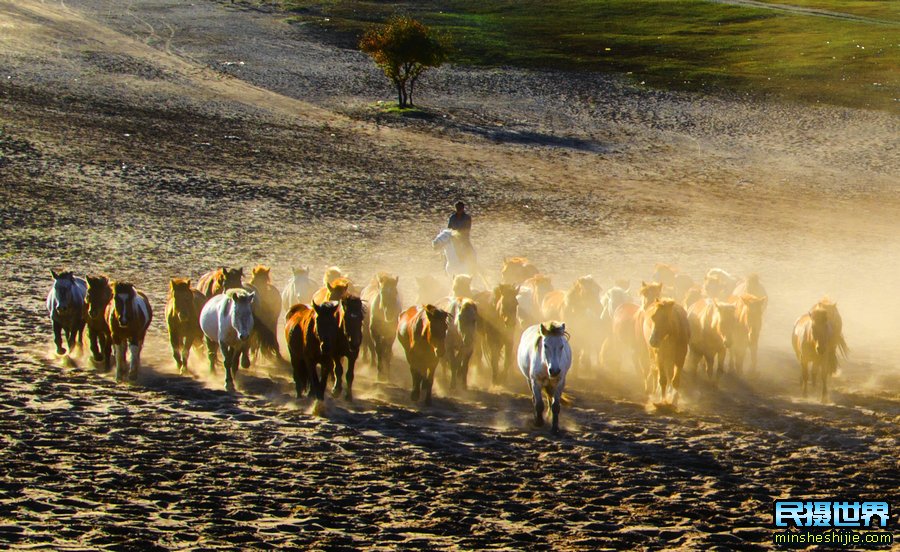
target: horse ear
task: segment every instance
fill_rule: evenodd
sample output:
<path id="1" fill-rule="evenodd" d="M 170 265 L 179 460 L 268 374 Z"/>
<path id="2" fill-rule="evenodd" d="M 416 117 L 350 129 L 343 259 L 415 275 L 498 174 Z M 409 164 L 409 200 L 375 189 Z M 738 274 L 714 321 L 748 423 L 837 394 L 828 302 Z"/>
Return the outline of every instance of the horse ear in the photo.
<path id="1" fill-rule="evenodd" d="M 51 269 L 50 271 L 52 276 L 54 280 L 57 280 L 59 277 L 58 273 Z"/>
<path id="2" fill-rule="evenodd" d="M 560 332 L 565 333 L 566 329 L 566 327 L 565 323 L 563 323 L 559 325 L 558 328 Z"/>
<path id="3" fill-rule="evenodd" d="M 319 305 L 316 302 L 314 298 L 312 301 L 312 305 L 314 309 L 318 309 Z"/>
<path id="4" fill-rule="evenodd" d="M 255 300 L 256 294 L 255 290 L 254 292 L 250 292 L 247 296 L 248 297 L 248 301 L 252 303 Z"/>
<path id="5" fill-rule="evenodd" d="M 542 336 L 547 336 L 549 332 L 549 331 L 543 323 L 541 323 L 540 326 L 540 331 Z"/>
<path id="6" fill-rule="evenodd" d="M 169 289 L 174 291 L 175 287 L 175 281 L 174 279 L 170 279 L 169 286 L 171 288 Z"/>

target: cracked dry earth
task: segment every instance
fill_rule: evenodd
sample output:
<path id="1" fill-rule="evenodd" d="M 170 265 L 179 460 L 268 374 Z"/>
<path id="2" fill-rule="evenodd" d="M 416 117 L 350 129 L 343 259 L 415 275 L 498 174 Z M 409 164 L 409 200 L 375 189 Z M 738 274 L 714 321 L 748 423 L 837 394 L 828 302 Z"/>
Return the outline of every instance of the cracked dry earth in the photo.
<path id="1" fill-rule="evenodd" d="M 270 14 L 214 2 L 0 1 L 0 210 L 3 282 L 0 321 L 0 547 L 17 549 L 92 550 L 434 549 L 769 549 L 772 500 L 783 497 L 898 497 L 900 380 L 894 358 L 898 301 L 891 292 L 897 260 L 897 114 L 795 106 L 644 90 L 608 77 L 447 67 L 430 76 L 425 99 L 432 117 L 412 121 L 372 114 L 371 97 L 389 94 L 359 54 L 336 48 Z M 271 263 L 279 286 L 295 264 L 343 265 L 358 282 L 385 268 L 399 274 L 406 303 L 416 296 L 412 277 L 442 270 L 428 244 L 456 196 L 470 200 L 476 215 L 476 244 L 493 280 L 503 255 L 528 254 L 564 289 L 577 274 L 593 273 L 606 288 L 616 277 L 647 278 L 655 261 L 669 260 L 696 277 L 712 265 L 761 274 L 771 294 L 758 373 L 726 376 L 717 390 L 690 376 L 678 410 L 657 410 L 645 404 L 638 379 L 626 369 L 572 373 L 559 438 L 529 425 L 530 399 L 516 373 L 501 387 L 491 387 L 477 369 L 470 393 L 450 397 L 439 375 L 434 406 L 410 404 L 407 368 L 397 355 L 389 383 L 377 384 L 366 361 L 359 365 L 356 402 L 329 398 L 319 416 L 307 400 L 296 400 L 285 368 L 263 362 L 239 375 L 237 394 L 224 393 L 221 371 L 210 375 L 197 351 L 189 374 L 178 375 L 167 349 L 162 313 L 169 276 L 198 276 L 213 266 Z M 138 382 L 118 385 L 83 356 L 54 357 L 44 305 L 51 267 L 131 279 L 150 296 L 155 313 Z M 840 303 L 852 352 L 825 404 L 802 399 L 787 337 L 794 319 L 827 291 Z M 563 78 L 573 98 L 551 94 Z"/>

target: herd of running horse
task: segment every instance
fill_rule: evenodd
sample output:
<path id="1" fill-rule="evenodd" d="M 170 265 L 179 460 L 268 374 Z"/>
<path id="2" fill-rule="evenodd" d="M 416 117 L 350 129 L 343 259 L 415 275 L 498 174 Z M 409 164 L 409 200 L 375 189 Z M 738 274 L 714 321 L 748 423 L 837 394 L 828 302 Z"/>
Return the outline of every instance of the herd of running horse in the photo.
<path id="1" fill-rule="evenodd" d="M 635 298 L 624 280 L 604 292 L 591 276 L 579 277 L 567 290 L 553 289 L 550 279 L 523 257 L 506 258 L 494 289 L 473 290 L 471 275 L 454 275 L 449 291 L 434 277 L 417 278 L 418 296 L 413 306 L 404 308 L 395 274 L 379 273 L 361 290 L 337 266 L 327 269 L 320 283 L 311 278 L 309 268 L 295 268 L 282 292 L 272 284 L 269 266 L 255 266 L 248 284 L 243 281 L 243 269 L 222 267 L 202 275 L 194 288 L 188 278 L 171 278 L 165 316 L 173 356 L 180 371 L 185 372 L 191 350 L 205 343 L 211 372 L 215 371 L 219 349 L 224 359 L 226 389 L 233 392 L 238 364 L 246 369 L 259 354 L 282 360 L 277 328 L 284 312 L 284 334 L 297 394 L 323 400 L 330 376 L 334 378 L 333 394 L 351 400 L 355 366 L 358 356 L 367 356 L 381 381 L 388 375 L 395 341 L 404 351 L 412 378 L 411 400 L 430 403 L 435 372 L 441 363 L 449 369 L 451 391 L 467 388 L 469 364 L 486 365 L 495 384 L 504 382 L 513 363 L 517 364 L 532 390 L 535 424 L 542 425 L 547 395 L 554 432 L 557 428 L 561 397 L 569 367 L 602 365 L 614 370 L 629 362 L 643 377 L 647 394 L 667 404 L 677 401 L 682 370 L 705 365 L 706 377 L 715 382 L 727 368 L 740 373 L 747 351 L 753 371 L 757 366 L 757 350 L 769 297 L 756 274 L 741 280 L 720 269 L 711 269 L 699 284 L 667 265 L 658 264 L 650 283 L 642 282 Z M 99 276 L 76 277 L 72 272 L 52 272 L 54 283 L 46 299 L 58 355 L 79 345 L 86 327 L 94 362 L 110 370 L 114 357 L 118 381 L 137 377 L 143 341 L 154 314 L 147 296 L 130 283 Z M 826 398 L 828 377 L 836 370 L 839 355 L 847 354 L 841 319 L 835 304 L 823 299 L 796 321 L 791 341 L 801 368 L 804 396 L 810 380 L 821 388 L 822 400 Z"/>

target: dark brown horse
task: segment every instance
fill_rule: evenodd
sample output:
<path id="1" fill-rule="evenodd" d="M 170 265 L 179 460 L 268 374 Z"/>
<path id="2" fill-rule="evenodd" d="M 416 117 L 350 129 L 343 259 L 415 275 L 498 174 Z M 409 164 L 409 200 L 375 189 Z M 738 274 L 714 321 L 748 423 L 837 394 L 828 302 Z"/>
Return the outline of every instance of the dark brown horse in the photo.
<path id="1" fill-rule="evenodd" d="M 424 392 L 424 404 L 431 404 L 432 389 L 435 371 L 440 361 L 445 356 L 445 342 L 448 329 L 448 313 L 432 305 L 412 306 L 400 314 L 397 332 L 397 336 L 406 355 L 412 378 L 411 400 L 417 401 Z"/>
<path id="2" fill-rule="evenodd" d="M 399 277 L 394 276 L 384 273 L 379 273 L 363 291 L 363 299 L 368 302 L 370 307 L 367 314 L 367 326 L 364 330 L 366 338 L 365 342 L 377 370 L 377 376 L 379 380 L 385 379 L 389 376 L 392 353 L 392 347 L 395 340 L 399 315 L 402 309 L 398 288 Z"/>
<path id="3" fill-rule="evenodd" d="M 87 292 L 85 296 L 85 305 L 84 314 L 87 326 L 87 331 L 93 359 L 96 363 L 100 363 L 107 370 L 111 370 L 111 336 L 106 314 L 107 307 L 112 299 L 112 290 L 107 276 L 87 276 Z"/>
<path id="4" fill-rule="evenodd" d="M 475 299 L 479 315 L 482 322 L 480 329 L 482 336 L 482 346 L 486 353 L 487 359 L 491 369 L 493 384 L 499 384 L 506 381 L 511 365 L 515 362 L 516 354 L 514 342 L 516 335 L 518 316 L 517 286 L 505 284 L 500 284 L 491 292 L 485 291 L 476 295 Z M 503 355 L 502 370 L 500 369 L 501 355 Z"/>
<path id="5" fill-rule="evenodd" d="M 314 397 L 318 400 L 324 400 L 324 393 L 329 373 L 333 372 L 333 360 L 337 349 L 340 330 L 338 316 L 339 302 L 328 302 L 318 306 L 314 301 L 312 307 L 302 304 L 294 305 L 286 315 L 285 335 L 288 346 L 297 396 L 299 398 L 308 391 L 309 396 Z M 316 366 L 321 366 L 321 378 L 316 370 Z"/>
<path id="6" fill-rule="evenodd" d="M 252 269 L 252 278 L 249 286 L 243 286 L 250 291 L 256 291 L 255 300 L 253 306 L 253 310 L 255 318 L 254 328 L 249 347 L 255 352 L 259 352 L 271 358 L 282 359 L 277 340 L 277 329 L 278 319 L 281 313 L 281 293 L 271 282 L 270 267 L 263 265 L 258 265 Z"/>
<path id="7" fill-rule="evenodd" d="M 117 381 L 124 381 L 125 378 L 136 379 L 140 366 L 140 355 L 146 333 L 152 320 L 152 309 L 146 294 L 134 288 L 133 283 L 115 282 L 112 285 L 113 298 L 107 307 L 106 314 L 116 358 L 116 375 Z M 125 363 L 125 351 L 127 344 L 129 355 L 129 365 L 127 369 Z"/>
<path id="8" fill-rule="evenodd" d="M 352 401 L 352 386 L 356 362 L 359 355 L 363 336 L 364 310 L 363 303 L 360 297 L 353 295 L 347 295 L 340 300 L 340 307 L 338 311 L 339 334 L 334 359 L 334 368 L 335 382 L 333 390 L 333 395 L 338 396 L 342 390 L 342 378 L 344 371 L 341 359 L 347 357 L 346 386 L 343 390 L 346 399 Z"/>
<path id="9" fill-rule="evenodd" d="M 228 289 L 242 288 L 243 268 L 237 268 L 230 269 L 224 266 L 201 275 L 197 283 L 197 289 L 203 293 L 208 299 L 223 292 Z"/>
<path id="10" fill-rule="evenodd" d="M 184 278 L 172 278 L 170 282 L 168 299 L 166 307 L 166 321 L 172 353 L 180 373 L 183 374 L 187 368 L 189 355 L 191 348 L 202 344 L 204 334 L 200 326 L 200 313 L 207 300 L 206 296 L 198 290 L 191 287 L 191 280 Z"/>
<path id="11" fill-rule="evenodd" d="M 69 271 L 58 273 L 50 270 L 54 279 L 54 283 L 47 296 L 46 304 L 51 320 L 57 355 L 63 355 L 67 353 L 66 348 L 62 345 L 64 333 L 69 350 L 75 346 L 82 347 L 82 336 L 85 324 L 84 315 L 84 304 L 87 284 L 83 279 L 75 277 L 73 273 Z"/>

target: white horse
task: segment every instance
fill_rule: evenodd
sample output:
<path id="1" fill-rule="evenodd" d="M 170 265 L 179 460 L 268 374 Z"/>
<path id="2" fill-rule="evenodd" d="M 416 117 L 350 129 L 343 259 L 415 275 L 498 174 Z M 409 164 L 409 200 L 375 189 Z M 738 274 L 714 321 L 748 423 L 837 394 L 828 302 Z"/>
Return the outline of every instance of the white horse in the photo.
<path id="1" fill-rule="evenodd" d="M 253 307 L 255 293 L 237 287 L 215 296 L 206 303 L 200 314 L 200 325 L 205 335 L 210 365 L 210 371 L 214 373 L 218 347 L 222 348 L 224 360 L 226 391 L 234 392 L 234 374 L 236 373 L 241 352 L 245 347 L 253 329 L 254 322 Z"/>
<path id="2" fill-rule="evenodd" d="M 441 251 L 445 259 L 445 272 L 451 279 L 460 274 L 478 275 L 484 283 L 486 287 L 490 287 L 478 265 L 475 252 L 472 250 L 470 255 L 466 258 L 461 257 L 458 251 L 457 242 L 463 239 L 457 231 L 449 229 L 443 229 L 432 241 L 432 245 L 433 249 Z"/>
<path id="3" fill-rule="evenodd" d="M 318 287 L 315 283 L 309 276 L 310 269 L 307 267 L 292 268 L 292 277 L 285 285 L 281 294 L 282 300 L 282 308 L 285 313 L 289 311 L 292 306 L 299 303 L 310 304 L 313 295 Z"/>
<path id="4" fill-rule="evenodd" d="M 564 390 L 566 377 L 572 363 L 572 352 L 565 329 L 565 324 L 556 322 L 532 325 L 523 332 L 519 346 L 517 358 L 520 370 L 525 377 L 532 391 L 534 410 L 534 421 L 537 426 L 543 426 L 544 403 L 543 394 L 547 394 L 552 415 L 552 431 L 556 434 L 559 430 L 558 424 L 561 396 Z"/>
<path id="5" fill-rule="evenodd" d="M 620 305 L 628 303 L 636 303 L 635 299 L 629 294 L 628 290 L 615 286 L 606 291 L 601 298 L 602 311 L 600 320 L 607 321 L 611 324 L 615 311 Z"/>

